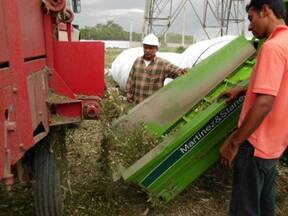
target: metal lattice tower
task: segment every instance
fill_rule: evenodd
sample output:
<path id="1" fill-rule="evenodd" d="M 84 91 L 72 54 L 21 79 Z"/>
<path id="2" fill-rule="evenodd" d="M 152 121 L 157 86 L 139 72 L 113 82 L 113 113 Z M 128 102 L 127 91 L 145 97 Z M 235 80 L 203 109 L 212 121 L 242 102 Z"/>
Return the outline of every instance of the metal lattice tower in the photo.
<path id="1" fill-rule="evenodd" d="M 145 8 L 144 17 L 143 34 L 145 35 L 152 32 L 157 32 L 161 34 L 162 35 L 168 30 L 185 5 L 187 1 L 188 0 L 180 0 L 176 5 L 175 0 L 170 0 L 145 0 Z"/>
<path id="2" fill-rule="evenodd" d="M 214 35 L 216 30 L 216 35 L 224 35 L 229 33 L 229 29 L 231 25 L 236 25 L 239 34 L 243 32 L 243 28 L 245 20 L 245 0 L 205 0 L 201 1 L 197 0 L 145 0 L 145 8 L 144 17 L 143 34 L 145 35 L 152 32 L 156 33 L 159 35 L 164 35 L 168 30 L 178 16 L 180 14 L 186 10 L 184 9 L 188 7 L 192 8 L 194 14 L 190 16 L 196 17 L 202 27 L 204 32 L 209 39 L 212 36 L 208 29 L 214 29 Z M 196 7 L 196 1 L 199 6 L 199 3 L 204 10 L 200 11 Z M 239 27 L 241 23 L 243 26 Z"/>
<path id="3" fill-rule="evenodd" d="M 245 0 L 205 0 L 204 3 L 204 14 L 203 19 L 201 23 L 202 27 L 206 30 L 210 28 L 215 28 L 219 31 L 217 35 L 224 35 L 228 34 L 230 25 L 234 24 L 237 28 L 238 29 L 238 33 L 244 33 L 245 25 Z M 211 19 L 212 18 L 209 23 L 208 19 L 209 15 Z M 242 23 L 242 24 L 241 28 L 239 25 Z"/>

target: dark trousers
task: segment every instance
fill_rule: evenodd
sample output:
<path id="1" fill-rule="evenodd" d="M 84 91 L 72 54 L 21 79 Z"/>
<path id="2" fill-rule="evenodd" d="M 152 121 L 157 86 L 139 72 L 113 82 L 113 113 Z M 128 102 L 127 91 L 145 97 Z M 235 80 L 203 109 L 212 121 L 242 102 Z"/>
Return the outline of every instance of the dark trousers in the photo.
<path id="1" fill-rule="evenodd" d="M 236 157 L 234 162 L 233 173 L 233 177 L 232 196 L 230 206 L 230 216 L 275 216 L 275 187 L 276 169 L 277 159 L 262 159 L 254 156 L 254 149 L 252 145 L 246 140 L 240 147 L 239 151 Z"/>

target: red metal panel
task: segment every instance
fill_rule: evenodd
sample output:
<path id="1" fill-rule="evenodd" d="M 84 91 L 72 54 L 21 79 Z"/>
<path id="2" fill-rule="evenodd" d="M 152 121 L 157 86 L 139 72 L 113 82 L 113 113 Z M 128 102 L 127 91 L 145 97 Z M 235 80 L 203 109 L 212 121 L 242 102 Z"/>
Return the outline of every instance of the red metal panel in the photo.
<path id="1" fill-rule="evenodd" d="M 55 112 L 56 110 L 57 115 L 62 116 L 78 118 L 82 119 L 82 105 L 81 101 L 76 101 L 69 103 L 58 104 L 57 103 Z"/>
<path id="2" fill-rule="evenodd" d="M 5 165 L 9 167 L 10 167 L 10 163 L 13 163 L 13 159 L 21 157 L 22 155 L 19 148 L 19 142 L 18 137 L 16 131 L 10 131 L 10 132 L 6 129 L 5 122 L 5 121 L 9 121 L 10 123 L 14 123 L 16 124 L 16 128 L 17 130 L 16 117 L 16 110 L 15 103 L 13 99 L 13 90 L 11 86 L 7 86 L 4 88 L 0 88 L 1 101 L 0 110 L 0 166 L 0 179 L 3 177 L 4 173 L 4 167 Z"/>
<path id="3" fill-rule="evenodd" d="M 24 69 L 26 73 L 25 75 L 26 77 L 32 74 L 33 73 L 34 73 L 41 70 L 45 67 L 46 67 L 46 60 L 44 57 L 43 59 L 39 59 L 27 62 L 25 62 Z"/>
<path id="4" fill-rule="evenodd" d="M 45 130 L 45 134 L 48 134 L 49 130 L 48 115 L 47 98 L 48 100 L 48 82 L 47 78 L 48 76 L 47 71 L 45 68 L 28 76 L 28 86 L 29 98 L 31 114 L 32 122 L 32 127 L 34 131 L 42 122 L 42 124 Z"/>
<path id="5" fill-rule="evenodd" d="M 13 93 L 13 97 L 15 98 L 13 108 L 13 112 L 17 113 L 15 122 L 17 129 L 15 133 L 17 133 L 18 140 L 11 141 L 12 151 L 12 156 L 11 160 L 13 165 L 21 156 L 19 152 L 19 146 L 24 149 L 27 149 L 34 145 L 32 124 L 30 107 L 29 105 L 27 85 L 27 79 L 26 74 L 29 72 L 25 72 L 24 63 L 24 59 L 23 40 L 21 32 L 21 27 L 19 14 L 20 14 L 21 9 L 19 6 L 19 0 L 6 0 L 4 5 L 2 3 L 5 18 L 6 28 L 6 32 L 9 36 L 7 39 L 7 44 L 9 51 L 9 71 L 9 83 L 4 83 L 0 82 L 0 88 L 4 88 L 8 86 L 11 86 Z M 0 73 L 0 79 L 3 74 Z M 2 97 L 2 93 L 0 93 L 0 97 Z M 0 103 L 2 106 L 2 99 Z"/>
<path id="6" fill-rule="evenodd" d="M 69 97 L 75 100 L 76 96 L 69 86 L 68 86 L 59 74 L 55 71 L 50 71 L 52 72 L 52 76 L 50 78 L 49 83 L 49 87 L 50 87 L 52 91 L 54 91 L 58 94 Z"/>
<path id="7" fill-rule="evenodd" d="M 24 0 L 26 1 L 21 0 L 23 1 L 18 1 L 20 10 L 20 15 L 21 31 L 21 35 L 23 42 L 24 58 L 29 58 L 37 56 L 45 55 L 45 44 L 43 24 L 43 14 L 41 9 L 41 5 L 42 1 L 40 0 Z"/>
<path id="8" fill-rule="evenodd" d="M 4 86 L 6 86 L 10 84 L 11 82 L 11 69 L 9 68 L 4 67 L 6 68 L 1 68 L 0 71 L 0 88 Z M 1 99 L 1 94 L 0 97 Z"/>
<path id="9" fill-rule="evenodd" d="M 104 43 L 100 42 L 57 42 L 57 40 L 54 44 L 54 55 L 55 69 L 65 82 L 71 88 L 75 94 L 80 95 L 89 95 L 104 96 Z"/>
<path id="10" fill-rule="evenodd" d="M 3 109 L 3 104 L 5 103 L 1 102 L 0 109 L 0 181 L 3 177 L 4 173 L 3 169 L 4 171 L 4 155 L 5 157 L 4 150 L 5 152 L 4 147 L 4 130 L 5 118 L 5 114 L 4 116 L 5 109 Z M 1 101 L 3 96 L 4 95 L 1 95 Z"/>
<path id="11" fill-rule="evenodd" d="M 0 1 L 0 65 L 1 67 L 1 63 L 7 62 L 8 60 L 8 51 L 7 42 L 6 29 L 4 15 L 3 4 L 2 6 L 3 2 L 4 1 Z"/>
<path id="12" fill-rule="evenodd" d="M 76 96 L 69 86 L 68 86 L 59 74 L 55 71 L 54 58 L 54 46 L 53 48 L 54 42 L 53 37 L 54 37 L 52 29 L 53 24 L 50 16 L 48 15 L 44 15 L 45 42 L 46 48 L 47 64 L 50 70 L 51 74 L 51 76 L 49 80 L 49 86 L 55 93 L 75 99 L 77 97 Z"/>
<path id="13" fill-rule="evenodd" d="M 54 61 L 53 44 L 53 40 L 54 34 L 53 36 L 53 31 L 52 27 L 53 25 L 51 17 L 48 14 L 44 14 L 44 24 L 45 42 L 46 51 L 47 61 L 47 65 L 52 71 L 53 73 L 54 69 Z"/>

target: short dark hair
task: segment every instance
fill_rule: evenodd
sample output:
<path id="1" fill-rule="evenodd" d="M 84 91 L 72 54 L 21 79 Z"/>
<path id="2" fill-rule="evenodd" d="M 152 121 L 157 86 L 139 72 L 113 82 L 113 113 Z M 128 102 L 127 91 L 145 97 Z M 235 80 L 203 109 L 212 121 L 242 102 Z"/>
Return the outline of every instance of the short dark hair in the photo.
<path id="1" fill-rule="evenodd" d="M 269 6 L 274 13 L 277 18 L 280 19 L 285 19 L 286 17 L 286 8 L 284 3 L 283 0 L 251 0 L 251 2 L 246 6 L 246 10 L 248 13 L 248 10 L 252 7 L 257 10 L 259 11 L 261 10 L 263 5 L 266 4 Z"/>

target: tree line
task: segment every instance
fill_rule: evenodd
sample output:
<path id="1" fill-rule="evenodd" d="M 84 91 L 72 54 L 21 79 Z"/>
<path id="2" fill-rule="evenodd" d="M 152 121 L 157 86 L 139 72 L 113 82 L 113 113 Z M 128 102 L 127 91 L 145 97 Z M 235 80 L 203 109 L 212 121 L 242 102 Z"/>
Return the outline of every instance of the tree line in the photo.
<path id="1" fill-rule="evenodd" d="M 113 21 L 107 21 L 107 23 L 103 24 L 98 24 L 93 27 L 84 26 L 86 27 L 80 29 L 80 37 L 81 39 L 92 40 L 129 40 L 130 38 L 130 34 L 129 32 L 124 30 L 123 27 Z M 181 43 L 182 39 L 182 35 L 181 34 L 173 33 L 168 33 L 166 37 L 166 41 L 169 43 Z M 132 35 L 133 41 L 141 41 L 142 39 L 142 34 L 140 33 L 133 32 Z M 185 43 L 187 44 L 191 44 L 195 42 L 193 36 L 187 35 L 185 35 Z M 163 35 L 161 38 L 160 36 L 160 40 L 163 44 L 164 39 Z"/>

